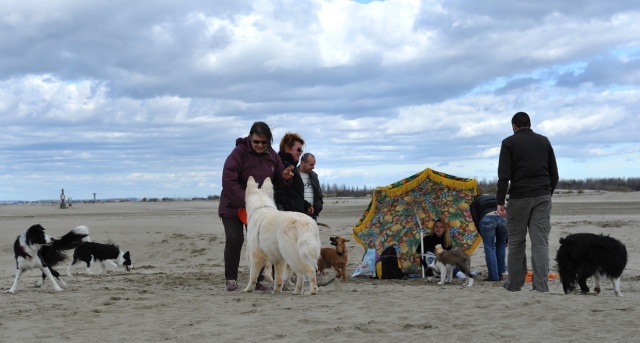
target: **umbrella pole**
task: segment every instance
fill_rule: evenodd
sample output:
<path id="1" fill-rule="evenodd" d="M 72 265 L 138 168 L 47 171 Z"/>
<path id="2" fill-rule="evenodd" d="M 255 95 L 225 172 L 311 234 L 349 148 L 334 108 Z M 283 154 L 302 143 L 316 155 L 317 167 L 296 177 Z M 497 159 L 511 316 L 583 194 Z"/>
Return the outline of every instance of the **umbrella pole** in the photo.
<path id="1" fill-rule="evenodd" d="M 422 259 L 424 255 L 423 233 L 422 228 L 420 232 L 421 246 L 421 254 L 420 258 L 422 261 Z M 422 278 L 425 278 L 425 272 L 424 267 L 421 262 L 420 265 L 421 263 L 422 274 Z"/>
<path id="2" fill-rule="evenodd" d="M 421 248 L 420 259 L 421 261 L 424 256 L 424 245 L 423 236 L 424 234 L 417 211 L 415 207 L 413 207 L 413 208 L 416 218 L 420 231 L 420 244 Z M 425 271 L 424 266 L 420 262 L 422 274 L 422 278 L 425 278 Z"/>

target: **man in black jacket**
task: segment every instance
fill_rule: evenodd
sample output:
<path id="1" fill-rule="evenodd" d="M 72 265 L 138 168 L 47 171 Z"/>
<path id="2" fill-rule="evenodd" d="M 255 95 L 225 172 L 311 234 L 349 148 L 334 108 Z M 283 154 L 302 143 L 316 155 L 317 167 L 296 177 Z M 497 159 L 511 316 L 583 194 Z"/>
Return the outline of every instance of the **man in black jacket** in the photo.
<path id="1" fill-rule="evenodd" d="M 316 162 L 315 156 L 310 153 L 303 153 L 300 164 L 298 168 L 304 185 L 304 190 L 305 210 L 315 221 L 323 208 L 323 197 L 318 178 L 318 175 L 313 170 L 315 166 Z"/>
<path id="2" fill-rule="evenodd" d="M 532 289 L 541 292 L 548 292 L 549 252 L 548 240 L 551 227 L 550 217 L 551 209 L 551 197 L 559 179 L 555 155 L 551 144 L 547 138 L 532 131 L 529 116 L 523 112 L 517 112 L 512 119 L 513 135 L 502 140 L 498 169 L 497 210 L 500 216 L 507 217 L 507 225 L 509 241 L 509 249 L 507 261 L 508 279 L 503 286 L 510 291 L 520 291 L 525 282 L 527 270 L 526 243 L 527 229 L 531 242 Z M 505 207 L 507 189 L 509 189 L 509 201 L 508 208 Z"/>

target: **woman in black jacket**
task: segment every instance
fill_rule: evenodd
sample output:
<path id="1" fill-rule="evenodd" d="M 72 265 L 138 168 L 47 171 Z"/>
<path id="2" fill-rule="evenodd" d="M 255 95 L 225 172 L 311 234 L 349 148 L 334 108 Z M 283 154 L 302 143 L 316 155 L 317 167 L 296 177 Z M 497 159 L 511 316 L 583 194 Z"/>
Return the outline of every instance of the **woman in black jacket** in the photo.
<path id="1" fill-rule="evenodd" d="M 303 152 L 304 141 L 298 133 L 287 132 L 280 141 L 280 149 L 278 153 L 282 161 L 284 168 L 294 166 L 293 170 L 294 175 L 290 185 L 274 187 L 274 199 L 279 210 L 306 213 L 305 209 L 304 192 L 304 185 L 299 171 L 296 167 Z"/>

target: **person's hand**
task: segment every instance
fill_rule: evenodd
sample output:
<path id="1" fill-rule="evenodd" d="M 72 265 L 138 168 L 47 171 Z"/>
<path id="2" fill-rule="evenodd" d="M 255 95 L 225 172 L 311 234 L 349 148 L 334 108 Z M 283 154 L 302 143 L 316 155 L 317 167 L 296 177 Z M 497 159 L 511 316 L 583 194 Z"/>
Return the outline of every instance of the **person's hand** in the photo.
<path id="1" fill-rule="evenodd" d="M 497 207 L 497 211 L 500 216 L 502 217 L 506 217 L 507 215 L 506 209 L 504 205 L 498 205 Z"/>
<path id="2" fill-rule="evenodd" d="M 294 166 L 292 165 L 291 165 L 285 169 L 284 170 L 282 176 L 284 179 L 288 181 L 289 180 L 294 176 L 293 171 Z"/>
<path id="3" fill-rule="evenodd" d="M 314 213 L 314 208 L 312 207 L 310 207 L 307 211 L 309 215 L 313 215 Z"/>

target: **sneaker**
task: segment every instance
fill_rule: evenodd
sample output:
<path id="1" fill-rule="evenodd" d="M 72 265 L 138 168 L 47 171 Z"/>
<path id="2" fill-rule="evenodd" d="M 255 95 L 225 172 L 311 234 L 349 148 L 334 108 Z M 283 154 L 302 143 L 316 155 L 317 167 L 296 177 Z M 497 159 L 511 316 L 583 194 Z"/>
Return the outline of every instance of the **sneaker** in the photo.
<path id="1" fill-rule="evenodd" d="M 226 283 L 226 287 L 227 291 L 234 291 L 238 289 L 238 285 L 236 281 L 237 280 L 227 280 Z"/>
<path id="2" fill-rule="evenodd" d="M 335 280 L 335 276 L 319 275 L 317 277 L 317 286 L 319 287 L 326 286 L 330 284 Z"/>
<path id="3" fill-rule="evenodd" d="M 261 282 L 257 282 L 255 289 L 255 290 L 265 292 L 271 292 L 274 290 L 263 281 L 259 281 Z"/>

